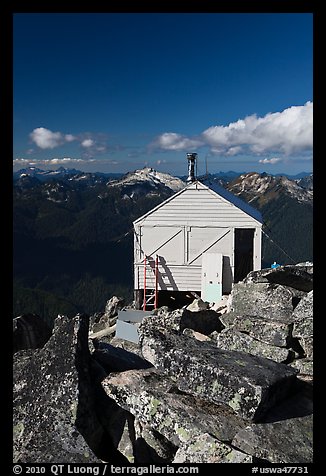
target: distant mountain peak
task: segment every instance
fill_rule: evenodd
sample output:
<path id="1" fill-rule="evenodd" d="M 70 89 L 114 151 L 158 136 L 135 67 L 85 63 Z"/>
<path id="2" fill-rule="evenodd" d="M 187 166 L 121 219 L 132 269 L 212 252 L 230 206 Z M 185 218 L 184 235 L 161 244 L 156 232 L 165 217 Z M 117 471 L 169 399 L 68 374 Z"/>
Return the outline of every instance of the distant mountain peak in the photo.
<path id="1" fill-rule="evenodd" d="M 275 198 L 283 193 L 301 202 L 312 203 L 313 197 L 313 189 L 312 174 L 309 180 L 302 179 L 298 180 L 294 180 L 282 175 L 275 176 L 264 173 L 260 174 L 256 172 L 249 172 L 241 175 L 232 181 L 227 187 L 230 191 L 236 195 L 240 195 L 250 202 L 256 201 L 265 203 Z M 301 180 L 305 180 L 301 184 Z"/>
<path id="2" fill-rule="evenodd" d="M 182 189 L 186 186 L 186 183 L 181 179 L 166 173 L 156 171 L 156 170 L 151 167 L 144 167 L 143 169 L 139 169 L 128 173 L 122 177 L 123 178 L 108 183 L 108 186 L 114 187 L 117 186 L 125 186 L 129 187 L 140 186 L 145 183 L 155 189 L 163 185 L 163 186 L 167 187 L 173 191 L 176 192 Z"/>

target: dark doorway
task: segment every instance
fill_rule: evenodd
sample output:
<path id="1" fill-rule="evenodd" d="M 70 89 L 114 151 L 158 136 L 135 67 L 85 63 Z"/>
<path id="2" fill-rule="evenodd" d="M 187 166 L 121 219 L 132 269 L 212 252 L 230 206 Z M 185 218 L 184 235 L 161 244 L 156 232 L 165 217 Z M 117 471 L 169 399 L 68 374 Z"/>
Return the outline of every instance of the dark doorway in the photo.
<path id="1" fill-rule="evenodd" d="M 249 272 L 253 270 L 253 241 L 255 229 L 249 229 L 235 228 L 235 259 L 234 282 L 240 281 L 246 277 Z"/>

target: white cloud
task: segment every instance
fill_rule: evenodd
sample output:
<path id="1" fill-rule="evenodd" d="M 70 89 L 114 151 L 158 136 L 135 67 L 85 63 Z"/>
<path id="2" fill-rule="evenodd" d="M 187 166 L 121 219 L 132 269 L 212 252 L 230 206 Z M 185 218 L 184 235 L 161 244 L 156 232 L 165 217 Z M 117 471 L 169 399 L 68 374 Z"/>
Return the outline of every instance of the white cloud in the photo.
<path id="1" fill-rule="evenodd" d="M 311 149 L 313 144 L 313 104 L 310 101 L 303 106 L 293 106 L 281 112 L 269 113 L 263 117 L 259 117 L 252 115 L 225 126 L 217 126 L 211 127 L 202 133 L 205 142 L 213 148 L 217 148 L 222 152 L 227 153 L 234 147 L 243 147 L 252 153 L 259 154 L 276 151 L 284 154 L 289 155 Z"/>
<path id="2" fill-rule="evenodd" d="M 283 159 L 279 158 L 269 158 L 271 159 L 266 158 L 264 159 L 259 160 L 259 163 L 266 164 L 272 164 L 272 165 L 277 163 L 281 161 Z"/>
<path id="3" fill-rule="evenodd" d="M 62 144 L 64 141 L 63 135 L 59 132 L 53 132 L 45 128 L 41 127 L 33 130 L 30 136 L 32 140 L 39 148 L 44 149 L 52 149 Z"/>
<path id="4" fill-rule="evenodd" d="M 76 139 L 73 135 L 69 134 L 64 135 L 60 132 L 53 132 L 50 130 L 43 127 L 39 127 L 34 129 L 30 135 L 31 140 L 41 149 L 53 149 L 65 143 L 66 142 L 70 142 Z"/>
<path id="5" fill-rule="evenodd" d="M 94 144 L 94 140 L 93 140 L 89 138 L 90 139 L 86 139 L 81 142 L 81 146 L 87 148 L 92 147 Z"/>
<path id="6" fill-rule="evenodd" d="M 251 153 L 258 155 L 269 153 L 279 153 L 287 156 L 311 150 L 313 145 L 313 102 L 308 102 L 302 106 L 292 106 L 280 112 L 269 113 L 262 117 L 251 115 L 225 126 L 221 125 L 210 127 L 194 138 L 188 137 L 172 132 L 162 134 L 154 141 L 154 146 L 164 150 L 189 150 L 194 147 L 209 146 L 213 154 L 223 154 L 231 156 L 243 153 Z"/>
<path id="7" fill-rule="evenodd" d="M 180 134 L 174 133 L 165 133 L 160 136 L 157 139 L 152 145 L 153 146 L 161 149 L 168 150 L 182 150 L 195 148 L 203 144 L 202 142 L 196 139 L 191 139 L 184 136 Z"/>

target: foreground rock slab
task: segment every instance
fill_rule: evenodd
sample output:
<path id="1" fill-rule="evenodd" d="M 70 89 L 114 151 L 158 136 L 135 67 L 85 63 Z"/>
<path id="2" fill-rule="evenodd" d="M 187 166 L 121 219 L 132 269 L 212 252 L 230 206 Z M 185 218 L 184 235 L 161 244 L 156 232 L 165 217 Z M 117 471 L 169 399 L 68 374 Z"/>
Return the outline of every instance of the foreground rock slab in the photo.
<path id="1" fill-rule="evenodd" d="M 313 360 L 313 291 L 308 293 L 306 297 L 302 299 L 294 311 L 292 316 L 294 320 L 293 337 L 298 338 L 300 344 L 305 352 L 305 356 L 311 360 Z"/>
<path id="2" fill-rule="evenodd" d="M 277 320 L 256 316 L 245 315 L 247 316 L 237 316 L 234 320 L 232 329 L 236 331 L 245 332 L 255 339 L 270 345 L 281 347 L 286 347 L 292 334 L 293 325 L 291 320 L 285 318 Z"/>
<path id="3" fill-rule="evenodd" d="M 255 457 L 265 459 L 272 463 L 309 463 L 313 461 L 313 426 L 312 415 L 302 417 L 292 418 L 276 422 L 252 425 L 240 430 L 233 440 L 232 444 L 243 451 Z"/>
<path id="4" fill-rule="evenodd" d="M 313 456 L 313 387 L 311 383 L 303 382 L 298 380 L 295 393 L 272 408 L 265 416 L 264 422 L 249 425 L 245 428 L 240 429 L 238 433 L 231 442 L 239 449 L 255 457 L 267 460 L 272 463 L 305 463 L 312 462 Z"/>
<path id="5" fill-rule="evenodd" d="M 32 351 L 17 352 L 14 357 L 14 393 L 13 408 L 14 440 L 14 462 L 34 463 L 39 462 L 81 463 L 100 462 L 87 444 L 99 443 L 102 436 L 101 427 L 92 408 L 92 397 L 87 370 L 89 354 L 80 346 L 83 341 L 87 346 L 88 322 L 87 316 L 77 316 L 74 318 L 60 317 L 56 319 L 53 335 L 43 349 Z"/>
<path id="6" fill-rule="evenodd" d="M 242 417 L 258 421 L 270 407 L 290 393 L 295 382 L 297 371 L 284 364 L 279 364 L 271 360 L 238 351 L 220 350 L 215 344 L 208 342 L 200 342 L 184 335 L 180 335 L 155 327 L 155 321 L 149 316 L 140 327 L 140 340 L 143 356 L 158 369 L 173 377 L 179 390 L 196 395 L 214 403 L 222 403 L 226 404 Z"/>
<path id="7" fill-rule="evenodd" d="M 218 334 L 214 334 L 214 339 L 218 347 L 222 349 L 241 351 L 271 359 L 277 362 L 285 362 L 289 357 L 291 351 L 288 349 L 282 348 L 267 344 L 256 339 L 245 333 L 232 330 L 225 330 Z"/>
<path id="8" fill-rule="evenodd" d="M 313 263 L 305 263 L 307 264 L 302 264 L 281 266 L 273 269 L 269 268 L 250 272 L 244 280 L 245 283 L 273 283 L 291 287 L 298 290 L 308 292 L 313 289 Z"/>
<path id="9" fill-rule="evenodd" d="M 298 301 L 298 292 L 291 288 L 276 284 L 264 283 L 239 282 L 234 285 L 231 294 L 231 310 L 240 316 L 258 316 L 270 319 L 283 321 L 288 318 L 290 318 L 295 306 L 294 303 Z"/>
<path id="10" fill-rule="evenodd" d="M 221 445 L 208 434 L 204 434 L 199 437 L 195 437 L 190 443 L 182 445 L 177 451 L 173 463 L 252 463 L 252 457 L 240 451 L 234 449 L 226 453 L 223 446 L 221 450 Z"/>
<path id="11" fill-rule="evenodd" d="M 175 446 L 184 448 L 179 454 L 174 462 L 188 461 L 201 462 L 204 455 L 204 449 L 211 448 L 213 462 L 220 462 L 225 458 L 235 458 L 234 450 L 227 444 L 235 435 L 239 429 L 245 426 L 244 421 L 236 415 L 227 407 L 223 405 L 214 405 L 190 395 L 183 395 L 178 392 L 173 381 L 168 377 L 163 375 L 154 369 L 134 370 L 113 374 L 102 381 L 102 385 L 107 395 L 114 400 L 123 408 L 131 413 L 144 425 L 148 425 L 163 436 Z M 206 441 L 203 446 L 203 437 Z"/>

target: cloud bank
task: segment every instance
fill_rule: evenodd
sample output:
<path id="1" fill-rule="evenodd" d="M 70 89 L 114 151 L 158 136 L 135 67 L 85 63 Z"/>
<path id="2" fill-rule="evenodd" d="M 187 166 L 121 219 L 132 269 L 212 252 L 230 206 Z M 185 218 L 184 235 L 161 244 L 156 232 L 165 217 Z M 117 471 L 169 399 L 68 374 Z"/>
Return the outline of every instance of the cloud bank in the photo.
<path id="1" fill-rule="evenodd" d="M 119 162 L 109 159 L 76 158 L 64 157 L 62 158 L 40 159 L 34 160 L 23 158 L 17 158 L 13 160 L 13 166 L 29 166 L 52 165 L 64 165 L 85 164 L 91 163 L 104 164 L 111 164 L 115 165 Z"/>
<path id="2" fill-rule="evenodd" d="M 308 102 L 302 106 L 292 106 L 280 112 L 269 113 L 262 117 L 251 115 L 225 126 L 221 125 L 210 127 L 195 137 L 187 137 L 174 132 L 166 132 L 159 136 L 150 146 L 163 150 L 188 150 L 203 146 L 208 146 L 213 154 L 224 154 L 228 156 L 232 156 L 247 153 L 258 155 L 273 153 L 279 153 L 287 156 L 312 150 L 313 143 L 313 102 Z"/>

